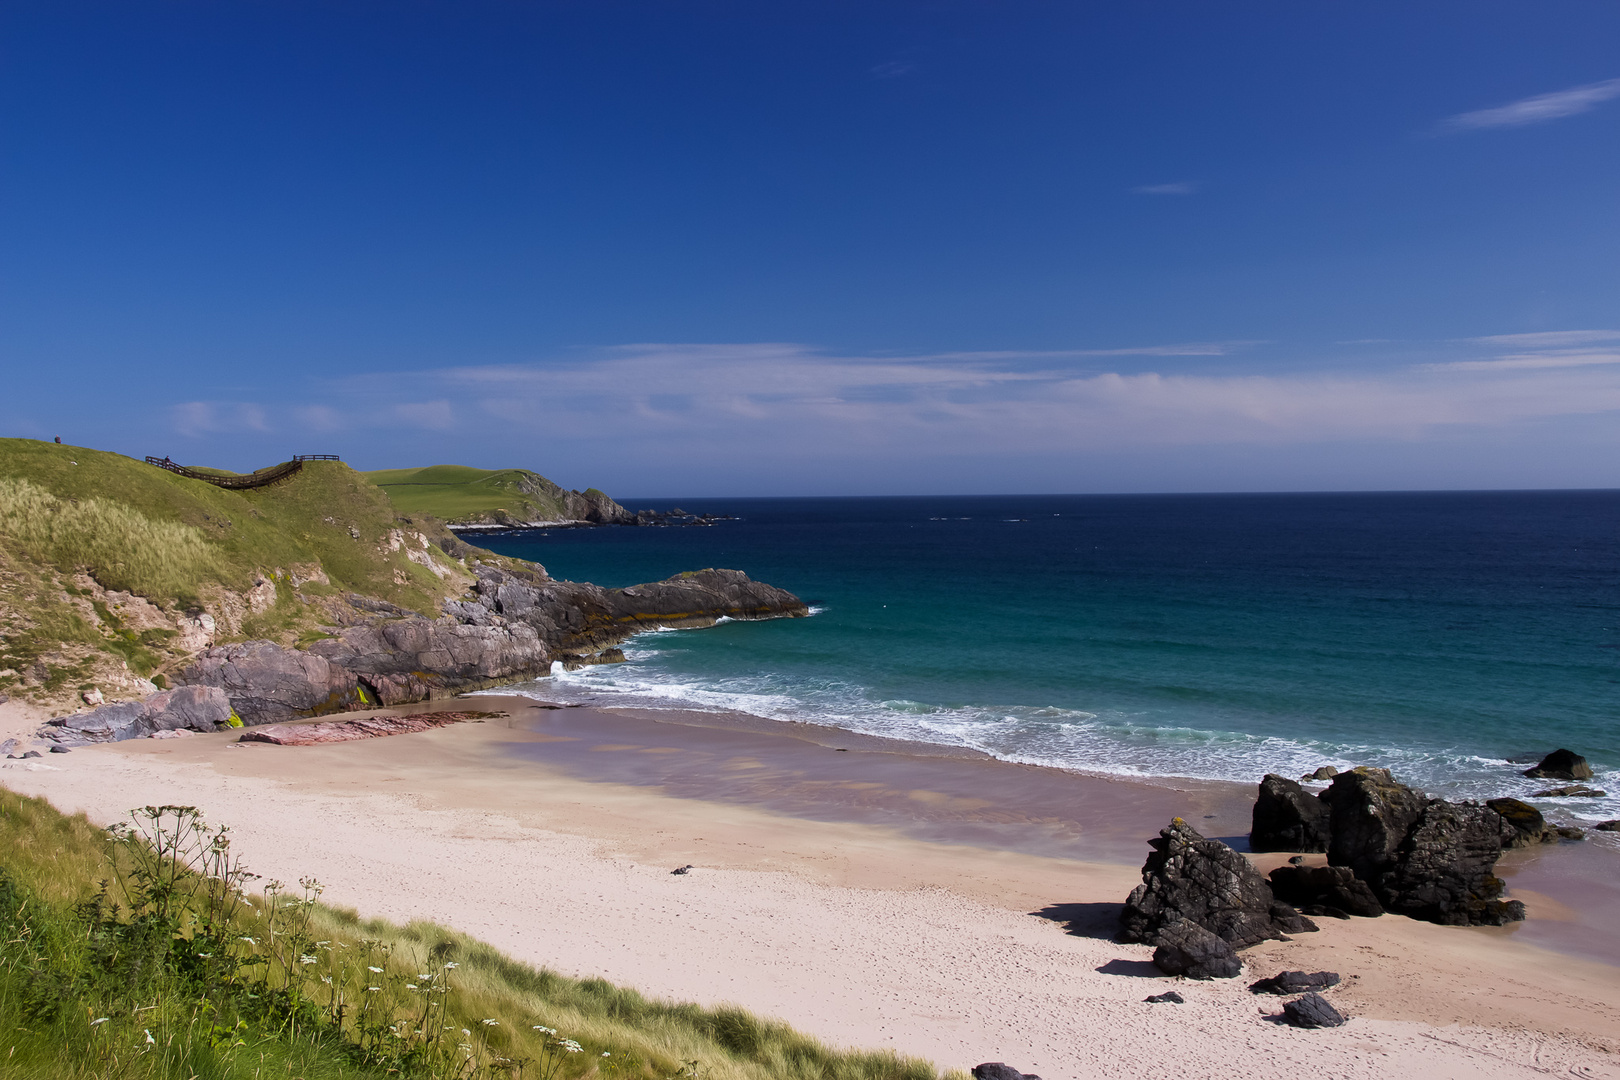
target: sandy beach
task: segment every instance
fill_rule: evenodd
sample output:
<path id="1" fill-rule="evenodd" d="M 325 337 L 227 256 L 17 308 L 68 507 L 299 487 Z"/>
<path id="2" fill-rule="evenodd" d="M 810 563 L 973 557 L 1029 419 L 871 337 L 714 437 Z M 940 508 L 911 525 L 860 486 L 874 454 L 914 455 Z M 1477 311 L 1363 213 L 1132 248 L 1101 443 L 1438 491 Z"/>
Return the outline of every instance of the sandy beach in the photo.
<path id="1" fill-rule="evenodd" d="M 1577 900 L 1610 901 L 1602 883 L 1573 870 L 1563 849 L 1504 861 L 1503 872 L 1532 914 L 1522 928 L 1443 928 L 1401 918 L 1322 920 L 1322 931 L 1248 950 L 1244 978 L 1204 984 L 1167 979 L 1149 963 L 1150 949 L 1112 941 L 1119 904 L 1138 880 L 1146 839 L 1179 813 L 1212 837 L 1244 834 L 1251 798 L 1234 785 L 1115 781 L 747 719 L 540 707 L 526 698 L 478 696 L 475 708 L 506 711 L 506 718 L 381 739 L 302 748 L 236 742 L 237 733 L 121 743 L 4 765 L 0 783 L 108 823 L 139 804 L 193 803 L 231 831 L 255 872 L 289 881 L 312 874 L 326 885 L 326 901 L 392 920 L 433 919 L 479 937 L 522 960 L 574 975 L 597 975 L 659 997 L 744 1005 L 839 1045 L 892 1048 L 956 1068 L 999 1059 L 1046 1077 L 1494 1077 L 1543 1076 L 1620 1077 L 1620 967 L 1601 961 L 1614 947 L 1613 925 L 1586 957 L 1559 945 L 1558 929 L 1594 940 Z M 1304 1032 L 1273 1022 L 1280 1001 L 1249 994 L 1252 979 L 1291 969 L 1340 971 L 1346 982 L 1330 996 L 1353 1020 L 1341 1029 Z M 1175 987 L 1187 1004 L 1146 1005 L 1142 998 Z M 3 719 L 14 728 L 26 719 L 12 704 Z M 392 711 L 435 711 L 442 702 Z"/>

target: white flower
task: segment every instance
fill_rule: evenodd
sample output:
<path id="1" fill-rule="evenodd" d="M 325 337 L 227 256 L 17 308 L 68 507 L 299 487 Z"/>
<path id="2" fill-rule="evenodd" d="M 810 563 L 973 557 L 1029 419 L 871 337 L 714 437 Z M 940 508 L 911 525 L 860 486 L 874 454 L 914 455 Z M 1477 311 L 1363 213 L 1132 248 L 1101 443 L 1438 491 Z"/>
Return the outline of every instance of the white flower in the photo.
<path id="1" fill-rule="evenodd" d="M 148 1029 L 143 1029 L 145 1037 L 145 1044 L 150 1045 L 155 1044 L 155 1040 Z"/>
<path id="2" fill-rule="evenodd" d="M 426 981 L 430 980 L 433 976 L 429 974 L 423 973 L 418 975 L 418 979 L 421 981 Z"/>
<path id="3" fill-rule="evenodd" d="M 365 988 L 367 992 L 378 992 L 382 988 L 375 986 L 369 986 Z"/>
<path id="4" fill-rule="evenodd" d="M 556 1030 L 555 1029 L 541 1025 L 534 1025 L 532 1029 L 548 1035 L 556 1035 Z"/>
<path id="5" fill-rule="evenodd" d="M 384 969 L 380 967 L 374 966 L 368 966 L 368 971 L 375 973 L 383 973 Z"/>
<path id="6" fill-rule="evenodd" d="M 469 1029 L 464 1028 L 460 1030 L 462 1030 L 462 1035 L 470 1037 L 471 1033 Z"/>
<path id="7" fill-rule="evenodd" d="M 444 966 L 444 970 L 453 970 L 461 966 L 456 962 L 447 962 Z"/>
<path id="8" fill-rule="evenodd" d="M 583 1051 L 583 1047 L 576 1041 L 569 1039 L 561 1039 L 557 1041 L 563 1049 L 570 1053 L 579 1053 Z"/>
<path id="9" fill-rule="evenodd" d="M 253 937 L 243 936 L 238 939 L 256 947 L 257 943 Z"/>
<path id="10" fill-rule="evenodd" d="M 320 978 L 323 983 L 327 985 L 332 985 L 333 981 L 331 976 L 321 976 Z"/>
<path id="11" fill-rule="evenodd" d="M 604 1058 L 607 1058 L 611 1056 L 610 1052 L 603 1051 L 600 1056 Z"/>
<path id="12" fill-rule="evenodd" d="M 90 1026 L 94 1027 L 100 1024 L 107 1022 L 108 1018 L 104 1017 L 91 1021 Z"/>
<path id="13" fill-rule="evenodd" d="M 306 965 L 310 965 L 318 963 L 318 960 L 314 955 L 300 955 L 300 963 Z"/>
<path id="14" fill-rule="evenodd" d="M 406 984 L 406 989 L 416 991 L 419 987 L 415 984 Z"/>
<path id="15" fill-rule="evenodd" d="M 484 1019 L 480 1022 L 487 1026 L 498 1026 L 498 1020 L 494 1019 Z"/>

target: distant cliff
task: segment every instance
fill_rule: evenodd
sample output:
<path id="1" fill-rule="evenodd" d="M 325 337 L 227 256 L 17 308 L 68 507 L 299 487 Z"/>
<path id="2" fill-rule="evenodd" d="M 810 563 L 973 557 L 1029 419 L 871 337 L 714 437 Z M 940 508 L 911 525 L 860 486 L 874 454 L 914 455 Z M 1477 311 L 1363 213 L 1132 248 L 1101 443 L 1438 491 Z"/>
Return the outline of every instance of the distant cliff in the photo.
<path id="1" fill-rule="evenodd" d="M 483 470 L 457 465 L 439 465 L 420 468 L 373 471 L 364 475 L 385 492 L 398 511 L 408 514 L 431 514 L 453 528 L 480 526 L 507 527 L 554 523 L 636 524 L 636 517 L 600 490 L 571 491 L 563 488 L 538 473 L 524 469 Z"/>

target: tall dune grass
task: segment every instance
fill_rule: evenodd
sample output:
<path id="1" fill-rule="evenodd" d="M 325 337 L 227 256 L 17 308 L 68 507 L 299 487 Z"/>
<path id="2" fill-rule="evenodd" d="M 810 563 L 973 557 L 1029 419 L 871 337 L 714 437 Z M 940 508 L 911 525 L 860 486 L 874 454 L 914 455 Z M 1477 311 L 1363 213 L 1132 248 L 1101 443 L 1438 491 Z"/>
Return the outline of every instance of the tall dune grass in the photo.
<path id="1" fill-rule="evenodd" d="M 154 520 L 127 506 L 102 498 L 64 500 L 23 478 L 0 478 L 0 532 L 33 558 L 65 570 L 87 566 L 104 587 L 131 591 L 159 600 L 194 596 L 198 582 L 217 577 L 220 567 L 218 555 L 199 529 L 179 523 Z"/>

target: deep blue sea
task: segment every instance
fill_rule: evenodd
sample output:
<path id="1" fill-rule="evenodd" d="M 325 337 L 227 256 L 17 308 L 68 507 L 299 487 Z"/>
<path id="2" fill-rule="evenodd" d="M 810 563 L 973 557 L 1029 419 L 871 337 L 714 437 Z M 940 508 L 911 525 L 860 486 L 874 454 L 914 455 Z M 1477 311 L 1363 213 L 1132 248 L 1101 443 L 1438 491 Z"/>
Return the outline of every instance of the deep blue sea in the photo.
<path id="1" fill-rule="evenodd" d="M 625 648 L 629 663 L 556 674 L 533 688 L 552 698 L 703 710 L 735 710 L 907 739 L 973 747 L 1007 759 L 1103 773 L 1255 781 L 1267 771 L 1298 776 L 1319 766 L 1386 765 L 1404 780 L 1450 796 L 1528 795 L 1546 783 L 1523 779 L 1509 759 L 1531 759 L 1562 745 L 1587 755 L 1611 798 L 1538 801 L 1564 818 L 1620 817 L 1620 698 L 1620 491 L 1588 492 L 627 500 L 627 506 L 737 515 L 713 527 L 577 529 L 471 538 L 499 552 L 542 562 L 555 577 L 622 586 L 709 566 L 736 568 L 798 594 L 813 606 L 814 617 L 641 634 Z"/>

